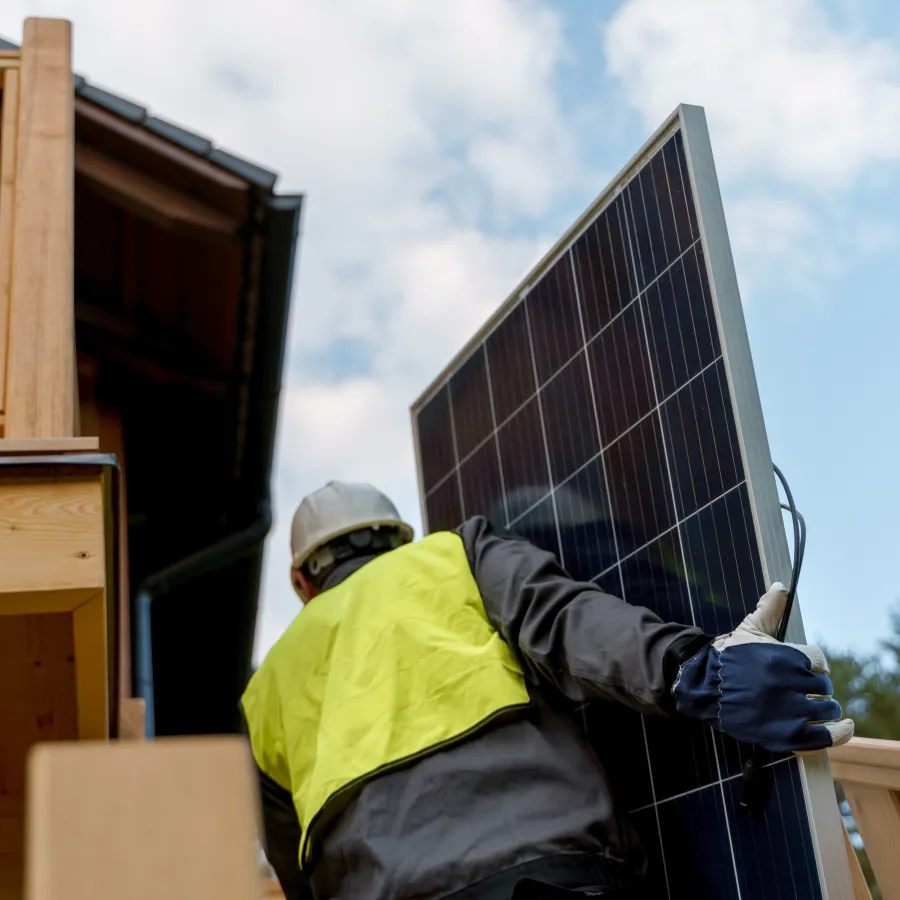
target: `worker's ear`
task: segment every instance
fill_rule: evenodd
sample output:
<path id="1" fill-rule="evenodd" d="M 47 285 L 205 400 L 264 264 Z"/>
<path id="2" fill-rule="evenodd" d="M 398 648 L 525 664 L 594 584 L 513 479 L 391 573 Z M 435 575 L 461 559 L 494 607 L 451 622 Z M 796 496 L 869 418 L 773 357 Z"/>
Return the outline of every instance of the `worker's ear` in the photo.
<path id="1" fill-rule="evenodd" d="M 309 581 L 299 569 L 291 569 L 291 576 L 295 586 L 302 597 L 310 600 L 319 593 L 319 589 L 310 581 Z"/>

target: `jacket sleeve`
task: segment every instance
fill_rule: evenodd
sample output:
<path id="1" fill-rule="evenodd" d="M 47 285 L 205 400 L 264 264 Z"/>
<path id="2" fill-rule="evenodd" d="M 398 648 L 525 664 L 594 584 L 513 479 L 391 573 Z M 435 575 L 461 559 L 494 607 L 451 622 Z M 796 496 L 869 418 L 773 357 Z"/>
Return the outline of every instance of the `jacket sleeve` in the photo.
<path id="1" fill-rule="evenodd" d="M 307 880 L 299 865 L 301 831 L 290 793 L 257 768 L 259 777 L 264 837 L 264 849 L 267 859 L 274 870 L 287 900 L 313 900 L 313 895 Z"/>
<path id="2" fill-rule="evenodd" d="M 619 703 L 646 714 L 674 714 L 671 689 L 680 665 L 713 639 L 698 628 L 665 622 L 648 609 L 635 606 L 602 591 L 596 585 L 573 580 L 560 565 L 554 555 L 521 538 L 495 534 L 486 519 L 477 516 L 456 529 L 462 541 L 489 620 L 513 650 L 531 683 L 549 682 L 574 702 L 605 700 Z"/>
<path id="3" fill-rule="evenodd" d="M 262 842 L 266 858 L 274 871 L 287 900 L 313 900 L 313 895 L 307 879 L 300 868 L 299 861 L 300 846 L 302 834 L 290 792 L 268 775 L 255 763 L 258 779 L 263 833 Z M 245 736 L 252 743 L 245 711 L 241 705 L 241 722 Z"/>

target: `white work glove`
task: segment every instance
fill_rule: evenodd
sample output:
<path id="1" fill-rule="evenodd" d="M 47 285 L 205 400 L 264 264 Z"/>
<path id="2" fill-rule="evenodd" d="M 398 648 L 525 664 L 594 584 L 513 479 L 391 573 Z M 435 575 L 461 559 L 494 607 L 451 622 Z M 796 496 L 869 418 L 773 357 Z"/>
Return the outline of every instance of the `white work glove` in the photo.
<path id="1" fill-rule="evenodd" d="M 755 611 L 746 617 L 734 631 L 718 638 L 681 666 L 672 690 L 678 712 L 686 716 L 703 720 L 740 741 L 757 744 L 773 752 L 798 752 L 818 750 L 845 743 L 853 736 L 854 722 L 842 716 L 840 705 L 832 697 L 833 690 L 826 658 L 819 647 L 779 642 L 774 636 L 786 607 L 787 591 L 782 584 L 776 582 L 760 600 Z"/>

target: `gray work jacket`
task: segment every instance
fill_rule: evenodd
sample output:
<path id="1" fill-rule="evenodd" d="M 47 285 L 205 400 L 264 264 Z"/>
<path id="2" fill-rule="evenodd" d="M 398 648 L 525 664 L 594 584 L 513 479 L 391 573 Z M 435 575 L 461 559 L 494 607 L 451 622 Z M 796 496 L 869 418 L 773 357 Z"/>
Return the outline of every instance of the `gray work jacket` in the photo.
<path id="1" fill-rule="evenodd" d="M 661 621 L 654 613 L 603 592 L 596 585 L 572 580 L 553 556 L 524 539 L 495 534 L 484 517 L 475 517 L 458 528 L 489 619 L 516 654 L 531 685 L 534 708 L 525 715 L 499 724 L 468 742 L 435 753 L 403 769 L 384 774 L 368 782 L 317 843 L 321 849 L 307 878 L 298 865 L 300 830 L 290 794 L 260 772 L 266 854 L 289 900 L 431 900 L 448 896 L 481 882 L 534 861 L 576 858 L 601 859 L 637 872 L 644 862 L 640 843 L 616 805 L 608 777 L 582 731 L 560 702 L 612 701 L 650 715 L 672 715 L 670 688 L 680 664 L 711 640 L 698 629 Z M 336 568 L 324 585 L 327 592 L 372 558 L 354 559 Z"/>

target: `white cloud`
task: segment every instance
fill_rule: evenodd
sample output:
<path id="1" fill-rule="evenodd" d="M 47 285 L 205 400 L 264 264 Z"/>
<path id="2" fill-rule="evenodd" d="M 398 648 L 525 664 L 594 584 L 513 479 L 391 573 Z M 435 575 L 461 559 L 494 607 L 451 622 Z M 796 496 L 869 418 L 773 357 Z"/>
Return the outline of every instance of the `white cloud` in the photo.
<path id="1" fill-rule="evenodd" d="M 834 25 L 816 0 L 755 0 L 751 3 L 722 4 L 713 0 L 626 0 L 603 29 L 602 39 L 608 70 L 619 79 L 625 97 L 651 131 L 682 101 L 705 107 L 743 298 L 751 300 L 762 293 L 802 297 L 804 302 L 821 299 L 829 281 L 865 254 L 883 250 L 896 240 L 896 229 L 879 221 L 862 222 L 853 189 L 874 182 L 900 160 L 900 53 L 895 45 Z"/>
<path id="2" fill-rule="evenodd" d="M 720 170 L 727 175 L 771 175 L 815 189 L 847 188 L 871 165 L 900 159 L 900 57 L 894 45 L 834 27 L 822 7 L 811 0 L 765 0 L 724 4 L 714 0 L 628 0 L 618 10 L 604 31 L 603 41 L 610 72 L 622 79 L 629 102 L 641 113 L 647 126 L 654 126 L 681 101 L 705 106 Z"/>

